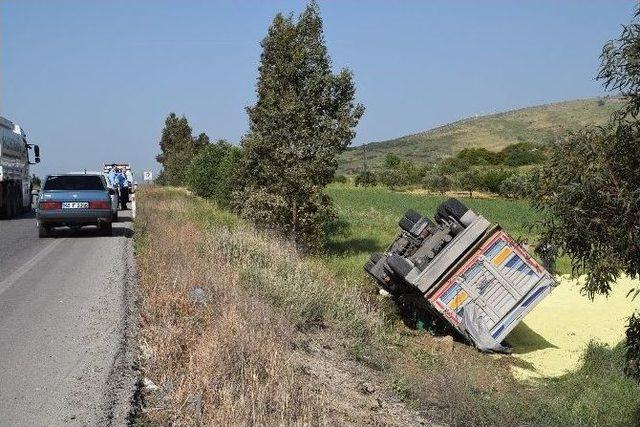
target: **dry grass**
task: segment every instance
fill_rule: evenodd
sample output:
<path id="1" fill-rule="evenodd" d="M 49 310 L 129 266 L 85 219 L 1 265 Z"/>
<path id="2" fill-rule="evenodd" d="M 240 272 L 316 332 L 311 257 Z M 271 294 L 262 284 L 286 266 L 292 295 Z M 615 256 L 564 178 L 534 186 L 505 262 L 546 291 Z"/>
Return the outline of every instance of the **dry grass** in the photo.
<path id="1" fill-rule="evenodd" d="M 145 393 L 140 425 L 415 425 L 420 417 L 388 393 L 378 369 L 387 364 L 382 343 L 385 333 L 384 317 L 354 290 L 336 281 L 316 263 L 301 258 L 292 247 L 267 235 L 258 233 L 235 217 L 181 190 L 148 188 L 138 193 L 139 212 L 136 221 L 136 256 L 140 275 L 143 361 L 143 374 L 159 388 Z M 363 392 L 362 381 L 372 384 Z"/>
<path id="2" fill-rule="evenodd" d="M 150 199 L 160 195 L 152 191 L 141 193 L 136 231 L 144 235 L 143 244 L 136 246 L 142 298 L 141 313 L 143 326 L 144 374 L 161 388 L 147 397 L 143 418 L 149 422 L 162 425 L 301 425 L 318 424 L 322 418 L 324 409 L 323 395 L 304 378 L 290 362 L 297 331 L 261 299 L 241 285 L 241 270 L 233 265 L 233 240 L 221 252 L 219 245 L 211 245 L 213 234 L 187 219 L 186 206 L 182 197 L 163 201 L 160 196 L 151 203 Z M 196 288 L 202 289 L 203 302 L 196 301 L 194 293 Z M 219 242 L 231 237 L 228 230 L 220 229 L 219 233 L 227 233 Z"/>

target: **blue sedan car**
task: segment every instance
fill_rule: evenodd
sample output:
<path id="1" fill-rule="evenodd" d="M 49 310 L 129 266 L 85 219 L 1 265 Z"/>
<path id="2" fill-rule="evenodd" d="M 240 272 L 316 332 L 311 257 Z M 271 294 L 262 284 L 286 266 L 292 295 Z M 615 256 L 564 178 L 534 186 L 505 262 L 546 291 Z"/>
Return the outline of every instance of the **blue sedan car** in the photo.
<path id="1" fill-rule="evenodd" d="M 112 216 L 111 195 L 114 190 L 109 188 L 103 175 L 97 174 L 64 174 L 47 176 L 43 184 L 40 194 L 36 217 L 38 222 L 39 237 L 47 237 L 53 227 L 60 227 L 65 226 L 75 229 L 89 225 L 95 225 L 103 235 L 112 235 Z"/>

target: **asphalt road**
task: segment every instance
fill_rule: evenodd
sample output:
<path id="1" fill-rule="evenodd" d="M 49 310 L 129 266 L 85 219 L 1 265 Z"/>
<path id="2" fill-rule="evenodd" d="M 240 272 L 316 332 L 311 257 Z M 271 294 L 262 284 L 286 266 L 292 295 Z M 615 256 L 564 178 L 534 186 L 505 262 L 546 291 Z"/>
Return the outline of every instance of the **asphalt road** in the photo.
<path id="1" fill-rule="evenodd" d="M 58 229 L 52 238 L 38 239 L 34 214 L 29 214 L 10 220 L 0 220 L 0 426 L 120 425 L 125 423 L 133 387 L 132 358 L 133 290 L 132 229 L 128 212 L 121 212 L 121 219 L 114 227 L 114 237 L 99 237 L 95 229 L 87 228 L 77 231 Z"/>

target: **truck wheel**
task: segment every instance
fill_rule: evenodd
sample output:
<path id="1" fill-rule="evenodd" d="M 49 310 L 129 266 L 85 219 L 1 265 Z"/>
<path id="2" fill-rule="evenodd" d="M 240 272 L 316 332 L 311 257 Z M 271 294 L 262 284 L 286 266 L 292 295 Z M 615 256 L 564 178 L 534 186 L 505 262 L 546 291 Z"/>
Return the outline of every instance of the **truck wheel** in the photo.
<path id="1" fill-rule="evenodd" d="M 438 206 L 436 216 L 438 219 L 445 220 L 451 217 L 458 221 L 459 221 L 469 209 L 463 203 L 458 200 L 454 198 L 450 198 Z"/>
<path id="2" fill-rule="evenodd" d="M 410 262 L 405 258 L 401 256 L 394 254 L 390 254 L 387 258 L 387 264 L 391 269 L 394 273 L 403 278 L 406 277 L 413 268 Z"/>
<path id="3" fill-rule="evenodd" d="M 401 229 L 407 232 L 410 232 L 413 227 L 416 224 L 412 222 L 408 219 L 409 218 L 403 217 L 399 222 L 398 224 Z"/>
<path id="4" fill-rule="evenodd" d="M 411 222 L 416 223 L 422 218 L 420 214 L 414 210 L 412 209 L 411 209 L 406 212 L 405 212 L 404 216 L 411 221 Z"/>
<path id="5" fill-rule="evenodd" d="M 50 231 L 50 227 L 40 224 L 38 226 L 38 234 L 39 238 L 44 238 L 49 237 Z"/>

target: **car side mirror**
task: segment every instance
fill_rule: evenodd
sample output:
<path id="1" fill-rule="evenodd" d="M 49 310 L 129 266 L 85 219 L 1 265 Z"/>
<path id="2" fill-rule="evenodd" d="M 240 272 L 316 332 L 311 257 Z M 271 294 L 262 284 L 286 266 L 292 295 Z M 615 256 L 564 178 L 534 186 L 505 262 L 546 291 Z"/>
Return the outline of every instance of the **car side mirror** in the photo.
<path id="1" fill-rule="evenodd" d="M 109 188 L 108 191 L 110 195 L 115 195 L 116 193 L 115 189 L 111 188 Z"/>

